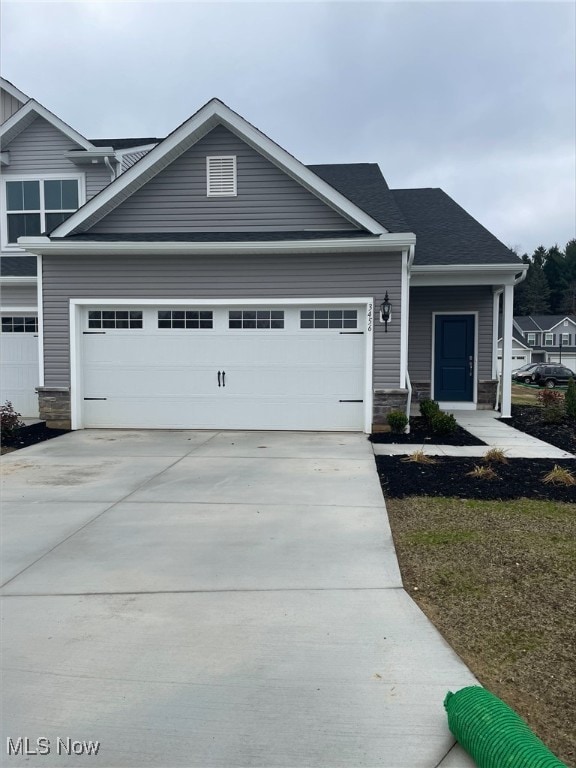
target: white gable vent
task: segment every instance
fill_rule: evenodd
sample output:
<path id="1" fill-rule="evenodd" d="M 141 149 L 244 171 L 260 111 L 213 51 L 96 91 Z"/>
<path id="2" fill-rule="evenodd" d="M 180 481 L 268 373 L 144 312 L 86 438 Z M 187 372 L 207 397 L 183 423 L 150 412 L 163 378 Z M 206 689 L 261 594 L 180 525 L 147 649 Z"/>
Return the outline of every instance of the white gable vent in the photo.
<path id="1" fill-rule="evenodd" d="M 236 156 L 207 156 L 207 196 L 236 196 L 237 192 L 236 173 Z"/>

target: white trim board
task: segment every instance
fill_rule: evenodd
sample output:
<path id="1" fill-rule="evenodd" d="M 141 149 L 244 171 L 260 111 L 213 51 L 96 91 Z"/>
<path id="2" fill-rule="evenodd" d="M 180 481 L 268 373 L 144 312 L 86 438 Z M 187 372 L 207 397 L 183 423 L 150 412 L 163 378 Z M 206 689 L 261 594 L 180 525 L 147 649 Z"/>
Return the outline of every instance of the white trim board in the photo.
<path id="1" fill-rule="evenodd" d="M 461 405 L 452 407 L 461 407 L 466 410 L 466 403 L 469 403 L 475 410 L 477 406 L 478 372 L 479 365 L 478 356 L 479 313 L 479 311 L 434 311 L 432 314 L 432 324 L 431 365 L 431 399 L 435 399 L 434 393 L 435 383 L 435 341 L 436 317 L 448 315 L 459 316 L 474 316 L 475 320 L 474 327 L 474 361 L 473 384 L 473 397 L 472 401 L 462 401 Z"/>
<path id="2" fill-rule="evenodd" d="M 15 138 L 37 117 L 43 118 L 72 141 L 84 149 L 91 150 L 97 149 L 87 139 L 58 117 L 33 99 L 30 99 L 23 107 L 12 115 L 0 128 L 0 139 L 2 139 L 2 145 L 5 150 L 11 141 Z"/>
<path id="3" fill-rule="evenodd" d="M 0 87 L 4 90 L 11 96 L 19 101 L 24 104 L 30 100 L 30 97 L 21 91 L 9 81 L 2 77 L 0 77 Z"/>
<path id="4" fill-rule="evenodd" d="M 218 99 L 212 99 L 136 163 L 90 201 L 83 208 L 60 225 L 52 234 L 57 237 L 63 237 L 74 232 L 87 230 L 162 170 L 219 124 L 223 125 L 320 199 L 358 227 L 376 234 L 387 233 L 386 228 L 323 180 L 290 154 Z"/>
<path id="5" fill-rule="evenodd" d="M 70 299 L 69 325 L 70 331 L 70 382 L 71 404 L 71 429 L 83 429 L 82 416 L 82 394 L 81 381 L 82 363 L 81 342 L 82 338 L 81 313 L 84 307 L 115 306 L 257 306 L 332 305 L 366 305 L 366 322 L 364 424 L 364 432 L 368 434 L 372 431 L 373 391 L 373 330 L 375 319 L 373 300 L 371 297 L 287 298 L 272 298 L 244 299 L 236 297 L 224 299 L 197 299 L 190 297 L 185 299 L 163 298 L 147 299 L 89 298 L 78 298 Z M 39 346 L 43 346 L 43 340 L 40 336 Z M 43 371 L 41 367 L 41 379 L 43 382 Z"/>

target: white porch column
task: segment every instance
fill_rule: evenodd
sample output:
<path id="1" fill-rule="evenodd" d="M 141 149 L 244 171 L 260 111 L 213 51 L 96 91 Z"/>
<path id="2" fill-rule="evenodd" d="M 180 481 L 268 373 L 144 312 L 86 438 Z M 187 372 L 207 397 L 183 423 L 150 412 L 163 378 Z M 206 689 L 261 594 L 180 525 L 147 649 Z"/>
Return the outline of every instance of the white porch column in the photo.
<path id="1" fill-rule="evenodd" d="M 501 414 L 502 418 L 509 418 L 511 415 L 511 381 L 512 357 L 513 304 L 514 290 L 514 285 L 505 285 L 503 293 L 503 313 L 502 336 L 502 369 L 501 392 Z"/>
<path id="2" fill-rule="evenodd" d="M 503 288 L 493 288 L 493 307 L 492 330 L 492 378 L 497 380 L 498 372 L 498 351 L 499 329 L 500 303 L 500 296 L 502 293 Z"/>

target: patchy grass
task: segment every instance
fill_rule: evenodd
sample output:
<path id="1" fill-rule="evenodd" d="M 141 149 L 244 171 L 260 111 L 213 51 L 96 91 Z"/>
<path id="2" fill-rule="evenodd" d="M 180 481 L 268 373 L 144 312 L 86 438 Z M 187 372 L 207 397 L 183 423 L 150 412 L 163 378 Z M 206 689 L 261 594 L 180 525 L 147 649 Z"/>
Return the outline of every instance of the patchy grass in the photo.
<path id="1" fill-rule="evenodd" d="M 573 733 L 576 717 L 576 702 L 573 694 L 576 677 L 576 640 L 574 629 L 576 610 L 576 509 L 574 504 L 523 499 L 504 502 L 445 498 L 410 497 L 386 500 L 405 587 L 483 684 L 520 713 L 543 741 L 569 766 L 576 766 L 576 754 Z"/>
<path id="2" fill-rule="evenodd" d="M 537 396 L 540 389 L 534 386 L 512 383 L 512 403 L 518 405 L 537 405 L 538 403 Z"/>

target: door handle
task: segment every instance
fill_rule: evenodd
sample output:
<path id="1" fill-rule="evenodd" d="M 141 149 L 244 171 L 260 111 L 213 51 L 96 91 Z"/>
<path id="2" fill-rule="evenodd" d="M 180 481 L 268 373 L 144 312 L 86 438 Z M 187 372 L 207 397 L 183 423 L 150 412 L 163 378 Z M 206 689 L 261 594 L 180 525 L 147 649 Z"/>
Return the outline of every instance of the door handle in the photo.
<path id="1" fill-rule="evenodd" d="M 220 388 L 221 384 L 221 373 L 219 370 L 217 374 L 218 381 L 218 385 Z"/>
<path id="2" fill-rule="evenodd" d="M 469 358 L 469 370 L 470 376 L 473 376 L 473 358 L 471 355 Z"/>
<path id="3" fill-rule="evenodd" d="M 225 387 L 225 375 L 226 375 L 224 371 L 222 371 L 222 386 Z"/>

